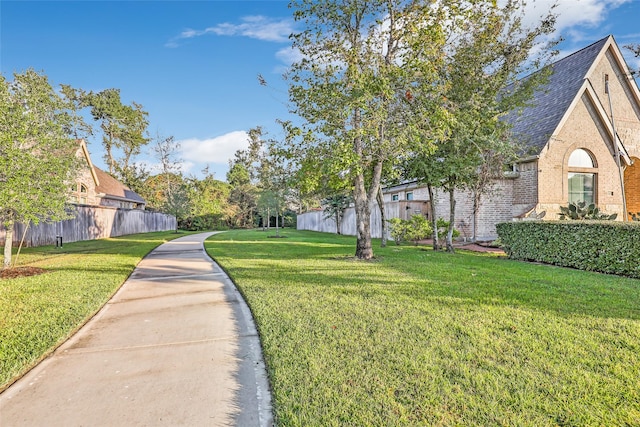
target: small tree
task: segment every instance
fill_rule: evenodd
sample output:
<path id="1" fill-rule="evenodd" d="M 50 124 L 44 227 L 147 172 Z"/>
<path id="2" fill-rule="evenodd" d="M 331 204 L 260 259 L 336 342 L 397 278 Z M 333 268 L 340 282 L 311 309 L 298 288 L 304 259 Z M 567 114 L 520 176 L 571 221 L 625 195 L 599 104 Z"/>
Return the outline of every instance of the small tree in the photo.
<path id="1" fill-rule="evenodd" d="M 3 269 L 11 266 L 13 227 L 16 222 L 37 224 L 41 221 L 49 222 L 69 218 L 65 209 L 69 185 L 74 179 L 78 162 L 75 155 L 79 143 L 69 135 L 74 126 L 73 121 L 77 119 L 73 102 L 59 95 L 49 83 L 47 77 L 31 69 L 22 74 L 15 74 L 13 82 L 9 82 L 0 74 L 0 220 L 6 231 L 5 239 Z"/>
<path id="2" fill-rule="evenodd" d="M 181 173 L 181 160 L 177 159 L 176 155 L 179 150 L 180 145 L 172 135 L 166 138 L 158 136 L 156 140 L 156 144 L 153 148 L 157 158 L 161 166 L 161 187 L 163 194 L 163 203 L 160 207 L 161 210 L 176 217 L 176 233 L 178 230 L 178 222 L 183 219 L 188 215 L 190 209 L 189 202 L 188 188 Z"/>
<path id="3" fill-rule="evenodd" d="M 337 235 L 341 235 L 341 225 L 343 216 L 345 209 L 349 207 L 353 200 L 351 196 L 344 194 L 335 194 L 322 200 L 322 205 L 324 209 L 325 219 L 332 218 L 336 224 Z"/>

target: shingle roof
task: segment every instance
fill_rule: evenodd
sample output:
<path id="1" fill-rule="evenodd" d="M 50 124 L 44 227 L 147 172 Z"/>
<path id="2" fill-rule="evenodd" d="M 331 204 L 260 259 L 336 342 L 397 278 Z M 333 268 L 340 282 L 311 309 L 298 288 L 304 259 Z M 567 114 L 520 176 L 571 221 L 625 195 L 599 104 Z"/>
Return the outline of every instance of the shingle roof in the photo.
<path id="1" fill-rule="evenodd" d="M 99 184 L 96 188 L 96 192 L 105 194 L 105 195 L 137 203 L 146 203 L 142 197 L 130 189 L 107 173 L 94 166 L 94 167 Z"/>
<path id="2" fill-rule="evenodd" d="M 541 87 L 535 92 L 531 101 L 531 106 L 526 107 L 521 112 L 509 114 L 506 119 L 511 122 L 513 126 L 512 130 L 516 137 L 524 146 L 528 148 L 529 154 L 539 153 L 546 144 L 575 98 L 585 79 L 588 71 L 607 41 L 608 36 L 550 65 L 554 69 L 547 83 Z"/>

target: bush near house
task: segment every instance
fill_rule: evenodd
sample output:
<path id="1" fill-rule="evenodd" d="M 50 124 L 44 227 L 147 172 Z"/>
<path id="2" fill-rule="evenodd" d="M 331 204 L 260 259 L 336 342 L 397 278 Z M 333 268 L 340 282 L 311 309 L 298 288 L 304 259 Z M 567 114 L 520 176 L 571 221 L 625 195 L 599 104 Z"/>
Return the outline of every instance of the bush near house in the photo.
<path id="1" fill-rule="evenodd" d="M 432 233 L 431 225 L 425 217 L 421 215 L 414 215 L 408 220 L 404 220 L 400 218 L 394 218 L 387 220 L 390 225 L 390 233 L 396 244 L 398 245 L 403 241 L 411 241 L 417 245 L 418 241 L 426 239 L 430 237 Z"/>
<path id="2" fill-rule="evenodd" d="M 506 252 L 511 259 L 534 261 L 591 271 L 622 275 L 631 277 L 640 278 L 640 223 L 636 222 L 627 223 L 607 221 L 526 221 L 496 224 L 497 231 Z"/>

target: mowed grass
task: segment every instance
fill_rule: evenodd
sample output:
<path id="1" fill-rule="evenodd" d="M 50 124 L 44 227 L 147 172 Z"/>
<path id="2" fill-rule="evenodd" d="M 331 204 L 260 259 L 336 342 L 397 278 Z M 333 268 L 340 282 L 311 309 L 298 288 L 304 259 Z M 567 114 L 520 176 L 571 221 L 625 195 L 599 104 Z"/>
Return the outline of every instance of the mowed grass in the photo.
<path id="1" fill-rule="evenodd" d="M 516 426 L 609 426 L 640 425 L 640 280 L 512 261 L 492 255 L 460 251 L 453 255 L 434 252 L 421 247 L 391 245 L 386 249 L 375 248 L 377 259 L 369 262 L 354 261 L 355 238 L 287 230 L 283 239 L 269 238 L 274 232 L 234 231 L 215 235 L 206 242 L 207 251 L 230 273 L 249 303 L 259 329 L 271 383 L 277 424 L 283 426 L 414 426 L 493 425 Z"/>
<path id="2" fill-rule="evenodd" d="M 19 266 L 39 267 L 45 269 L 47 273 L 35 276 L 0 280 L 0 390 L 9 385 L 13 380 L 40 360 L 72 334 L 104 305 L 126 279 L 144 256 L 160 244 L 183 235 L 171 232 L 132 235 L 115 238 L 64 244 L 61 249 L 50 246 L 23 249 L 18 259 Z"/>

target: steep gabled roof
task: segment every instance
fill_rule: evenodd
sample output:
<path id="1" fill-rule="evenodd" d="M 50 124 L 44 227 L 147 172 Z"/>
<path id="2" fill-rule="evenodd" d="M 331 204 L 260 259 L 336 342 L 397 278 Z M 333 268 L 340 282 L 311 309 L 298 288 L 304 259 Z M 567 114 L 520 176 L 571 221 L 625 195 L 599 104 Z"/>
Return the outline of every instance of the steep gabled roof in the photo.
<path id="1" fill-rule="evenodd" d="M 512 131 L 522 144 L 527 147 L 530 153 L 539 153 L 546 144 L 555 131 L 582 87 L 589 71 L 611 36 L 608 36 L 550 65 L 553 71 L 549 78 L 548 82 L 537 90 L 530 101 L 531 105 L 518 112 L 511 113 L 506 119 L 513 124 Z"/>
<path id="2" fill-rule="evenodd" d="M 80 146 L 79 150 L 80 150 L 87 164 L 89 170 L 93 179 L 94 185 L 98 186 L 99 182 L 97 175 L 96 175 L 94 167 L 90 157 L 90 152 L 89 154 L 88 148 L 84 139 L 79 139 L 78 141 Z"/>
<path id="3" fill-rule="evenodd" d="M 103 194 L 108 198 L 109 198 L 137 203 L 146 203 L 144 199 L 139 195 L 117 180 L 107 173 L 94 166 L 94 169 L 100 185 L 96 185 L 96 193 Z"/>

